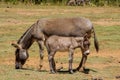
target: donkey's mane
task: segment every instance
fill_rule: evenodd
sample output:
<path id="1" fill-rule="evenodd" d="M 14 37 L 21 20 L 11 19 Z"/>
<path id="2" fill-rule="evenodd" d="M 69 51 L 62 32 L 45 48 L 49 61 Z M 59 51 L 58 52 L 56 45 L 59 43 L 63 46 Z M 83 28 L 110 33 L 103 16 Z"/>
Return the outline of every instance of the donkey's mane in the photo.
<path id="1" fill-rule="evenodd" d="M 25 34 L 26 34 L 31 27 L 27 29 L 25 33 L 24 31 L 24 33 L 20 38 L 17 43 L 20 43 Z"/>
<path id="2" fill-rule="evenodd" d="M 25 33 L 21 36 L 17 43 L 19 44 L 23 44 L 21 45 L 25 48 L 29 48 L 32 44 L 33 43 L 32 40 L 33 42 L 32 37 L 32 32 L 34 28 L 35 24 L 34 24 L 29 28 L 27 29 Z"/>

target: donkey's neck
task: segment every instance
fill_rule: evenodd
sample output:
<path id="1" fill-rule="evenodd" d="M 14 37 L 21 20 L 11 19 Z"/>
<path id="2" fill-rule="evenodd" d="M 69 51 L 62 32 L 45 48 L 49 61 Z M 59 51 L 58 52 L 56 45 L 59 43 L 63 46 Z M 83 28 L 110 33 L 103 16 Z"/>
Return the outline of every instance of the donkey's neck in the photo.
<path id="1" fill-rule="evenodd" d="M 18 44 L 21 44 L 22 48 L 25 49 L 29 49 L 33 43 L 35 41 L 31 38 L 27 39 L 23 41 L 20 43 Z"/>
<path id="2" fill-rule="evenodd" d="M 21 37 L 18 41 L 19 42 L 17 43 L 21 45 L 23 49 L 29 49 L 30 47 L 33 43 L 34 42 L 33 37 L 34 25 L 34 23 Z"/>

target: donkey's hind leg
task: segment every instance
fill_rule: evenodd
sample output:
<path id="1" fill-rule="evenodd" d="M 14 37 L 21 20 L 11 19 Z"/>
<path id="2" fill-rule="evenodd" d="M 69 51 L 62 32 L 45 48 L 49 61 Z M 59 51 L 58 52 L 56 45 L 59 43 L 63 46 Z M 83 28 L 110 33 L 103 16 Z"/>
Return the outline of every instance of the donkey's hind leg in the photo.
<path id="1" fill-rule="evenodd" d="M 69 54 L 69 73 L 72 74 L 73 74 L 72 64 L 73 62 L 73 54 L 74 50 L 72 49 L 68 50 L 70 51 Z"/>
<path id="2" fill-rule="evenodd" d="M 44 49 L 44 42 L 42 41 L 37 41 L 39 46 L 40 59 L 39 69 L 41 70 L 41 69 L 43 65 L 44 51 L 43 53 Z"/>
<path id="3" fill-rule="evenodd" d="M 54 59 L 54 57 L 52 61 L 53 65 L 52 63 L 54 71 L 56 72 L 56 64 Z"/>
<path id="4" fill-rule="evenodd" d="M 78 67 L 77 68 L 78 71 L 85 71 L 85 64 L 87 59 L 87 55 L 82 54 L 82 58 L 80 63 Z"/>

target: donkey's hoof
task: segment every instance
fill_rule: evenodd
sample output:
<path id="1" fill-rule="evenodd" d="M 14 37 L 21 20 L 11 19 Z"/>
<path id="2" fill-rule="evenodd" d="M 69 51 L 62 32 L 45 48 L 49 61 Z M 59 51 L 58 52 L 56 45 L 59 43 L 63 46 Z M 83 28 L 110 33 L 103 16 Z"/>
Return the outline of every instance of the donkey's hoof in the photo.
<path id="1" fill-rule="evenodd" d="M 50 74 L 55 74 L 57 72 L 53 71 L 50 71 Z"/>
<path id="2" fill-rule="evenodd" d="M 72 74 L 74 73 L 73 70 L 69 70 L 69 73 Z"/>
<path id="3" fill-rule="evenodd" d="M 76 67 L 76 71 L 80 71 L 80 70 L 79 66 L 77 69 Z"/>

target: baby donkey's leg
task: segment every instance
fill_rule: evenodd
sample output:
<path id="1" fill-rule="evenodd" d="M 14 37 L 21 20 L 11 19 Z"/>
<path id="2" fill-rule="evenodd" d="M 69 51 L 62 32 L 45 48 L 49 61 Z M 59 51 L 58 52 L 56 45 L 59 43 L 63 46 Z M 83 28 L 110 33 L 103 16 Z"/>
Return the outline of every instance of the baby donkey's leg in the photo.
<path id="1" fill-rule="evenodd" d="M 55 68 L 54 56 L 55 52 L 50 52 L 48 55 L 49 62 L 50 68 L 50 73 L 54 73 L 52 74 L 56 73 Z"/>
<path id="2" fill-rule="evenodd" d="M 74 49 L 70 49 L 69 52 L 69 73 L 72 74 L 73 74 L 72 64 L 73 60 L 73 57 Z"/>

